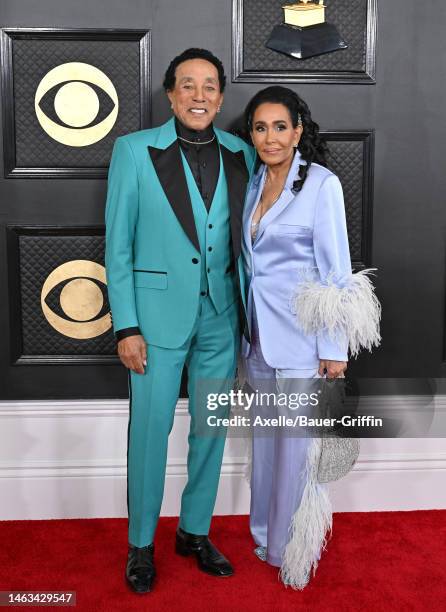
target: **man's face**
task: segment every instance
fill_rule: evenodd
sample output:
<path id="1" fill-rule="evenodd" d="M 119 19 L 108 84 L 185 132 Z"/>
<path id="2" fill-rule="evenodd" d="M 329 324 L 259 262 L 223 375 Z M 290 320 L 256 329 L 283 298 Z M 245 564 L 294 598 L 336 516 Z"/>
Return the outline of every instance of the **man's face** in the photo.
<path id="1" fill-rule="evenodd" d="M 223 100 L 223 95 L 220 90 L 217 68 L 209 61 L 197 58 L 185 61 L 177 66 L 175 74 L 175 87 L 167 93 L 175 115 L 184 125 L 191 129 L 198 130 L 203 130 L 211 124 Z"/>

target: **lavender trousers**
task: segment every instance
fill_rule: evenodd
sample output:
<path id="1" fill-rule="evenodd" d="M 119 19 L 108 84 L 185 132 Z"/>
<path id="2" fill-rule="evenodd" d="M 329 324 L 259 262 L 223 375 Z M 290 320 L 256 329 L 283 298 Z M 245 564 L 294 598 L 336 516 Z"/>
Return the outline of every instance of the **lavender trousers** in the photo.
<path id="1" fill-rule="evenodd" d="M 299 437 L 294 433 L 283 427 L 269 427 L 267 430 L 253 427 L 251 489 L 250 530 L 256 544 L 267 548 L 267 562 L 274 566 L 281 567 L 284 550 L 289 540 L 289 530 L 293 516 L 299 507 L 307 480 L 307 452 L 312 439 L 308 437 Z M 247 380 L 251 387 L 263 393 L 283 393 L 308 392 L 309 379 L 321 378 L 317 369 L 296 370 L 271 368 L 266 362 L 263 356 L 260 344 L 255 309 L 253 307 L 253 320 L 250 352 L 245 361 Z M 252 407 L 251 419 L 259 414 L 266 415 L 265 407 Z M 267 412 L 269 417 L 279 416 L 281 407 L 268 407 Z"/>

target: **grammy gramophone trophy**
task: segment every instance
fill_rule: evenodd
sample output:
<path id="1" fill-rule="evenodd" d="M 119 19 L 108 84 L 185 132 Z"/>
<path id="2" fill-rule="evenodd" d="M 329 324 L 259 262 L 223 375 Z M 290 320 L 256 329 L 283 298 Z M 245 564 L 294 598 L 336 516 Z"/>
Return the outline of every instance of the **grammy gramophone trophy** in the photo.
<path id="1" fill-rule="evenodd" d="M 303 59 L 347 48 L 347 45 L 334 25 L 325 21 L 325 6 L 323 0 L 312 2 L 308 0 L 302 0 L 298 2 L 282 6 L 284 13 L 284 23 L 274 27 L 265 46 L 271 49 L 298 59 Z"/>

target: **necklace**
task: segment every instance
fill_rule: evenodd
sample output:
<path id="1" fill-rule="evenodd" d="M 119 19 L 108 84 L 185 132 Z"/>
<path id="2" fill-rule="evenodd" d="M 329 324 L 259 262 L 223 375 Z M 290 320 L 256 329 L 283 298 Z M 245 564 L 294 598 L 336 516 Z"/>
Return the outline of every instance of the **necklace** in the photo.
<path id="1" fill-rule="evenodd" d="M 277 195 L 275 194 L 270 204 L 266 210 L 264 210 L 264 204 L 263 189 L 262 192 L 257 209 L 254 215 L 252 221 L 255 223 L 253 220 L 259 210 L 259 215 L 257 223 L 259 223 L 263 217 L 272 207 L 279 199 L 281 194 L 282 193 L 286 178 L 285 178 Z M 271 183 L 271 179 L 268 173 L 266 175 L 264 187 L 269 183 Z"/>
<path id="2" fill-rule="evenodd" d="M 276 196 L 275 192 L 272 198 L 271 206 L 278 200 L 283 190 L 286 178 L 285 176 L 285 180 L 282 182 L 281 180 L 281 186 Z M 267 173 L 264 187 L 265 186 L 269 183 L 271 183 L 271 179 L 269 174 Z M 263 203 L 264 197 L 264 192 L 262 189 L 262 193 L 260 199 Z"/>
<path id="3" fill-rule="evenodd" d="M 215 133 L 211 139 L 207 141 L 199 142 L 191 141 L 183 137 L 179 136 L 177 137 L 181 140 L 187 143 L 197 145 L 203 145 L 212 143 L 215 139 Z"/>

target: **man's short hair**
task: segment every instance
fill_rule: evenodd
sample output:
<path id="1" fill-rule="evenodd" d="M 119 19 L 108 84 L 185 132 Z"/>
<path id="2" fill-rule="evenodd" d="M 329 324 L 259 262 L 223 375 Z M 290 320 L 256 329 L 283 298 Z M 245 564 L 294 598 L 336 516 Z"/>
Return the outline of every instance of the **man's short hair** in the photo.
<path id="1" fill-rule="evenodd" d="M 174 58 L 167 69 L 164 77 L 163 86 L 166 92 L 174 89 L 176 79 L 175 74 L 177 66 L 186 61 L 194 59 L 203 59 L 213 64 L 217 68 L 220 90 L 220 92 L 223 92 L 226 84 L 226 78 L 222 62 L 208 50 L 199 48 L 189 48 Z"/>

